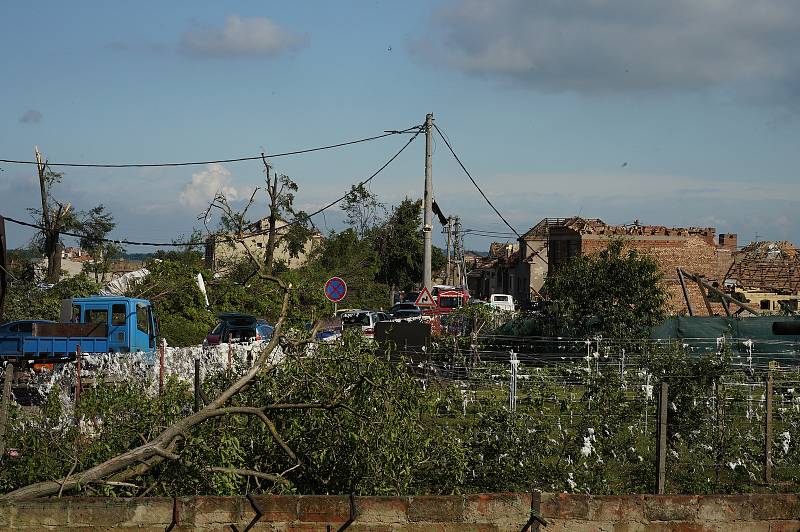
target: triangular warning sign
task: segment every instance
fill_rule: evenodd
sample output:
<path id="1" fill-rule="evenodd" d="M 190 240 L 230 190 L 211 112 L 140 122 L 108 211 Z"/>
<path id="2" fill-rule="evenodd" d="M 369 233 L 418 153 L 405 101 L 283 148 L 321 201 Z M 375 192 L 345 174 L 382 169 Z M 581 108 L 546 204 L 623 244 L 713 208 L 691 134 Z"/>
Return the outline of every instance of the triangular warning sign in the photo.
<path id="1" fill-rule="evenodd" d="M 421 307 L 435 307 L 436 305 L 430 293 L 425 286 L 421 291 L 415 302 L 416 306 Z"/>

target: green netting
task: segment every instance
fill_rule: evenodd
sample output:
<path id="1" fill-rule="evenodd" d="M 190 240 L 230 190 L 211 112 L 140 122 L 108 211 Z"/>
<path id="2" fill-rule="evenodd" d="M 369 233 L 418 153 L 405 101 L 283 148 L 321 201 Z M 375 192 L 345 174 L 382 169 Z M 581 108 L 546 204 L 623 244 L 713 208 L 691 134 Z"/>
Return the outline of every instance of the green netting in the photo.
<path id="1" fill-rule="evenodd" d="M 724 337 L 728 338 L 751 339 L 755 342 L 773 340 L 784 342 L 796 342 L 800 339 L 798 335 L 784 336 L 773 335 L 772 326 L 775 321 L 800 321 L 797 317 L 765 316 L 738 318 L 732 318 L 716 316 L 710 317 L 698 317 L 676 316 L 669 318 L 651 331 L 651 339 L 706 339 Z"/>
<path id="2" fill-rule="evenodd" d="M 699 317 L 678 316 L 669 318 L 651 332 L 651 339 L 680 341 L 693 352 L 706 352 L 719 347 L 719 343 L 723 341 L 731 345 L 733 354 L 745 357 L 754 356 L 762 360 L 766 359 L 789 362 L 798 360 L 800 356 L 800 335 L 775 335 L 772 330 L 774 322 L 800 321 L 799 317 L 765 316 L 737 318 L 719 317 Z"/>

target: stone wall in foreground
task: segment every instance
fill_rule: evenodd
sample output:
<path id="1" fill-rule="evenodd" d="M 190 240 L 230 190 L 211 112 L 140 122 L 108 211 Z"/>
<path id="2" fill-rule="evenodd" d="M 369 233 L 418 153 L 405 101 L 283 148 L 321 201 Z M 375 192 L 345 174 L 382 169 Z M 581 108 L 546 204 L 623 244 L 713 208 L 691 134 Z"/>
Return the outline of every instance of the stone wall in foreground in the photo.
<path id="1" fill-rule="evenodd" d="M 433 530 L 440 531 L 521 531 L 530 518 L 532 509 L 548 522 L 546 527 L 533 523 L 532 530 L 584 532 L 601 530 L 621 532 L 634 531 L 756 531 L 771 532 L 800 530 L 800 496 L 793 494 L 717 496 L 600 496 L 537 493 L 532 494 L 485 494 L 462 496 L 384 497 L 355 497 L 355 521 L 346 529 L 353 531 Z M 0 530 L 79 530 L 164 531 L 175 520 L 174 531 L 199 530 L 233 530 L 232 524 L 242 531 L 257 514 L 246 497 L 190 497 L 177 499 L 163 498 L 124 499 L 94 498 L 68 498 L 8 503 L 0 501 Z M 251 498 L 264 514 L 250 530 L 303 531 L 338 530 L 351 516 L 350 498 L 345 496 L 259 496 Z"/>

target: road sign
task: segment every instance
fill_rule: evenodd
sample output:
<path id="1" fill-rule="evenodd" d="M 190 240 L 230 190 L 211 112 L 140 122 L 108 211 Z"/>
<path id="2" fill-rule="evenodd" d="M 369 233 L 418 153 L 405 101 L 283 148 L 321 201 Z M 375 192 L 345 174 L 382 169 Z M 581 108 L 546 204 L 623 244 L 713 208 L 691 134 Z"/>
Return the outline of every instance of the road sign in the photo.
<path id="1" fill-rule="evenodd" d="M 416 300 L 415 305 L 419 307 L 427 307 L 429 308 L 437 306 L 430 293 L 426 287 L 423 288 Z"/>
<path id="2" fill-rule="evenodd" d="M 332 277 L 325 283 L 324 291 L 326 298 L 335 303 L 341 301 L 346 296 L 347 290 L 347 285 L 340 277 Z"/>

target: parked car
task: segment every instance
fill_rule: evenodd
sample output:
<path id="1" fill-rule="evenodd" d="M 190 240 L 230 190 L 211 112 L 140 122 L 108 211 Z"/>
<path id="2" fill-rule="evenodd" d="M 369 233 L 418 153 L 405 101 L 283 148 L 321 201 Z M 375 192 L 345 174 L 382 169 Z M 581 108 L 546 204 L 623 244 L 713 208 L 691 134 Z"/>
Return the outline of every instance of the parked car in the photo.
<path id="1" fill-rule="evenodd" d="M 515 307 L 513 299 L 511 295 L 505 294 L 493 294 L 490 296 L 489 303 L 490 305 L 499 310 L 513 312 L 515 311 Z"/>
<path id="2" fill-rule="evenodd" d="M 390 319 L 402 319 L 417 318 L 422 315 L 422 310 L 413 303 L 411 302 L 405 302 L 394 305 L 389 311 Z"/>
<path id="3" fill-rule="evenodd" d="M 374 338 L 374 326 L 380 321 L 385 321 L 390 318 L 386 313 L 366 310 L 354 310 L 341 315 L 342 326 L 343 330 L 360 327 L 364 335 L 369 338 Z"/>
<path id="4" fill-rule="evenodd" d="M 210 333 L 206 337 L 204 344 L 210 346 L 217 345 L 221 343 L 233 343 L 257 341 L 270 339 L 273 332 L 273 328 L 266 320 L 260 319 L 248 314 L 230 312 L 216 314 L 220 321 Z"/>
<path id="5" fill-rule="evenodd" d="M 315 338 L 317 341 L 330 342 L 335 341 L 341 338 L 342 330 L 341 320 L 338 318 L 321 319 Z M 311 331 L 314 325 L 314 322 L 310 322 L 306 324 L 306 330 Z"/>

